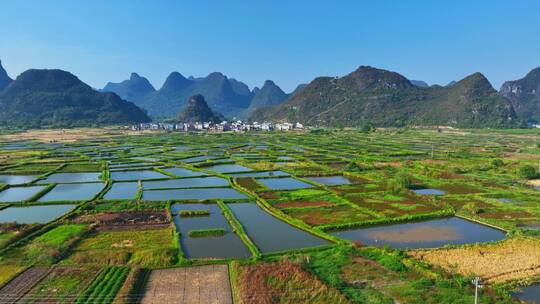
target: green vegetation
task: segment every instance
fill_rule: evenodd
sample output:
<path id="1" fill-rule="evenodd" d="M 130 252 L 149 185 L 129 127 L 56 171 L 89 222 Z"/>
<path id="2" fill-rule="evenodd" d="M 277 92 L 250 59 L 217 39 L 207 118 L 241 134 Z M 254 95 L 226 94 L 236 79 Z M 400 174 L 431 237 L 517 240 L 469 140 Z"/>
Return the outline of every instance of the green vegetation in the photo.
<path id="1" fill-rule="evenodd" d="M 471 303 L 473 293 L 468 276 L 477 274 L 485 280 L 486 288 L 481 291 L 481 303 L 510 303 L 509 292 L 523 284 L 533 284 L 538 276 L 534 251 L 540 244 L 538 228 L 540 215 L 536 167 L 540 153 L 538 130 L 378 129 L 345 129 L 321 129 L 302 132 L 191 133 L 161 132 L 128 136 L 117 129 L 98 129 L 109 137 L 102 139 L 94 135 L 60 147 L 49 141 L 0 141 L 0 176 L 26 180 L 18 175 L 31 175 L 24 187 L 40 184 L 32 181 L 54 173 L 74 173 L 99 172 L 108 185 L 98 198 L 78 202 L 71 212 L 47 220 L 17 207 L 63 205 L 71 201 L 43 203 L 38 200 L 0 204 L 0 217 L 7 212 L 19 217 L 20 223 L 0 223 L 0 286 L 28 267 L 39 266 L 44 276 L 32 289 L 32 294 L 52 296 L 57 303 L 68 302 L 68 295 L 81 296 L 79 300 L 91 302 L 102 296 L 115 303 L 126 303 L 125 299 L 141 299 L 150 281 L 158 284 L 151 275 L 157 268 L 174 278 L 185 276 L 183 267 L 228 263 L 235 298 L 250 303 L 251 295 L 262 293 L 278 295 L 283 303 L 331 303 Z M 503 229 L 509 233 L 504 241 L 466 245 L 453 245 L 431 250 L 402 250 L 365 246 L 366 242 L 338 238 L 335 231 L 450 217 L 455 215 Z M 200 201 L 178 199 L 173 189 L 164 190 L 162 201 L 141 200 L 151 184 L 144 180 L 137 182 L 112 181 L 116 171 L 126 171 L 138 175 L 150 170 L 164 174 L 163 181 L 174 177 L 180 188 L 184 180 L 205 183 L 195 177 L 203 174 L 227 179 L 233 189 L 246 194 L 248 198 L 239 200 L 207 199 Z M 296 228 L 329 241 L 328 246 L 291 248 L 280 252 L 262 253 L 254 241 L 260 242 L 260 235 L 232 211 L 234 203 L 250 202 L 276 218 Z M 223 240 L 226 230 L 200 225 L 210 220 L 216 203 L 234 232 L 226 235 L 239 238 L 251 252 L 240 257 L 214 258 L 212 254 L 224 249 L 211 243 Z M 283 173 L 311 186 L 303 189 L 273 190 L 262 185 L 264 179 L 279 176 Z M 213 250 L 204 258 L 197 258 L 191 243 L 181 240 L 175 226 L 197 222 L 182 232 Z M 204 168 L 223 163 L 244 165 L 255 170 L 245 175 L 214 173 Z M 172 215 L 171 205 L 201 203 Z M 325 177 L 336 184 L 311 182 L 308 177 Z M 106 193 L 116 187 L 120 198 L 109 200 Z M 440 190 L 440 195 L 418 194 L 419 189 Z M 0 197 L 8 191 L 22 186 L 0 186 Z M 503 268 L 485 267 L 495 258 Z M 110 295 L 100 295 L 97 290 L 110 290 Z M 418 238 L 428 238 L 420 230 Z M 435 239 L 441 237 L 436 233 L 428 237 Z M 194 274 L 198 268 L 189 268 Z M 69 130 L 65 132 L 91 132 Z"/>
<path id="2" fill-rule="evenodd" d="M 216 228 L 212 229 L 204 229 L 190 230 L 188 233 L 189 237 L 197 238 L 204 237 L 217 237 L 225 235 L 226 232 L 225 229 L 219 228 Z"/>
<path id="3" fill-rule="evenodd" d="M 177 214 L 181 217 L 187 217 L 202 216 L 206 216 L 210 215 L 210 210 L 182 210 Z"/>
<path id="4" fill-rule="evenodd" d="M 92 282 L 84 291 L 75 302 L 76 304 L 95 303 L 112 303 L 118 291 L 122 286 L 129 272 L 129 268 L 125 267 L 107 267 L 102 270 Z"/>

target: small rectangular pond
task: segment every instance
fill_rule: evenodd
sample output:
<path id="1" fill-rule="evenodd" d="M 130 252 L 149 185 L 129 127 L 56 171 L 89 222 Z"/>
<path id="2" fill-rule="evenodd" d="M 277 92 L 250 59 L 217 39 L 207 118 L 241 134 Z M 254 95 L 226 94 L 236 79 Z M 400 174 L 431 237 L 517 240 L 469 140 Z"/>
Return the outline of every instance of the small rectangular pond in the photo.
<path id="1" fill-rule="evenodd" d="M 203 155 L 201 156 L 197 156 L 181 159 L 180 161 L 187 163 L 193 163 L 200 162 L 208 160 L 216 159 L 221 158 L 217 156 Z"/>
<path id="2" fill-rule="evenodd" d="M 203 172 L 197 171 L 195 171 L 183 168 L 165 168 L 164 170 L 173 174 L 179 177 L 188 177 L 203 176 L 208 174 Z"/>
<path id="3" fill-rule="evenodd" d="M 259 206 L 254 203 L 233 203 L 228 205 L 236 217 L 242 225 L 250 238 L 256 245 L 262 253 L 276 252 L 280 251 L 327 245 L 331 243 L 302 230 L 296 228 L 274 217 L 263 210 Z"/>
<path id="4" fill-rule="evenodd" d="M 16 185 L 25 184 L 30 182 L 37 178 L 37 176 L 29 175 L 0 175 L 0 184 Z"/>
<path id="5" fill-rule="evenodd" d="M 38 183 L 42 184 L 47 183 L 67 183 L 90 182 L 95 182 L 100 181 L 101 172 L 84 172 L 82 173 L 54 173 L 48 176 L 44 180 L 40 180 Z"/>
<path id="6" fill-rule="evenodd" d="M 119 171 L 111 172 L 111 179 L 115 181 L 128 181 L 145 180 L 152 179 L 169 178 L 169 176 L 163 174 L 153 170 L 141 170 L 137 171 Z"/>
<path id="7" fill-rule="evenodd" d="M 305 179 L 321 184 L 329 186 L 340 185 L 350 184 L 352 183 L 347 177 L 343 176 L 324 176 L 320 177 L 305 177 Z"/>
<path id="8" fill-rule="evenodd" d="M 43 190 L 46 186 L 32 186 L 28 187 L 17 187 L 9 188 L 1 192 L 0 193 L 0 202 L 14 202 L 25 201 L 31 198 L 39 192 Z"/>
<path id="9" fill-rule="evenodd" d="M 252 178 L 261 177 L 274 177 L 289 176 L 289 174 L 285 172 L 281 171 L 267 171 L 263 172 L 256 172 L 238 173 L 234 173 L 226 174 L 233 177 L 254 177 Z"/>
<path id="10" fill-rule="evenodd" d="M 25 224 L 40 223 L 40 224 L 47 223 L 65 214 L 77 205 L 71 204 L 67 204 L 65 205 L 53 205 L 39 206 L 17 207 L 11 207 L 4 209 L 0 210 L 0 223 L 12 222 L 16 222 L 21 224 Z"/>
<path id="11" fill-rule="evenodd" d="M 103 198 L 107 200 L 112 200 L 133 199 L 136 197 L 138 189 L 138 182 L 115 182 L 107 192 Z"/>
<path id="12" fill-rule="evenodd" d="M 183 188 L 189 188 L 212 187 L 216 187 L 229 186 L 229 183 L 227 179 L 212 176 L 212 177 L 191 178 L 175 179 L 166 180 L 160 181 L 147 181 L 143 182 L 143 189 L 160 189 Z"/>
<path id="13" fill-rule="evenodd" d="M 183 189 L 161 190 L 147 190 L 143 191 L 142 199 L 145 200 L 155 201 L 174 200 L 198 200 L 221 199 L 244 199 L 248 198 L 245 194 L 241 193 L 234 189 L 230 188 L 200 188 L 198 189 Z"/>
<path id="14" fill-rule="evenodd" d="M 237 164 L 224 164 L 220 165 L 217 165 L 201 168 L 219 173 L 240 172 L 246 172 L 253 171 L 253 169 Z"/>
<path id="15" fill-rule="evenodd" d="M 369 227 L 363 228 L 350 229 L 329 233 L 337 237 L 360 242 L 366 245 L 375 246 L 380 246 L 389 245 L 390 247 L 402 249 L 409 248 L 430 248 L 441 247 L 445 245 L 458 245 L 481 242 L 498 241 L 504 239 L 506 234 L 502 231 L 457 217 L 449 217 L 451 218 L 438 219 L 416 222 Z"/>
<path id="16" fill-rule="evenodd" d="M 438 189 L 426 188 L 424 189 L 413 189 L 412 191 L 417 194 L 424 195 L 433 195 L 438 196 L 443 195 L 446 193 L 443 191 Z"/>
<path id="17" fill-rule="evenodd" d="M 170 209 L 174 215 L 174 221 L 176 228 L 181 234 L 181 246 L 187 258 L 217 258 L 221 259 L 230 258 L 246 258 L 251 256 L 250 252 L 237 234 L 233 232 L 229 223 L 216 204 L 173 204 Z M 188 234 L 190 230 L 207 229 L 213 229 L 220 228 L 226 231 L 225 235 L 217 237 L 190 237 Z M 182 210 L 210 210 L 210 216 L 181 217 L 176 214 Z"/>
<path id="18" fill-rule="evenodd" d="M 100 183 L 83 183 L 81 184 L 57 184 L 54 188 L 39 199 L 38 198 L 38 202 L 70 201 L 85 201 L 91 199 L 104 188 L 104 184 Z"/>
<path id="19" fill-rule="evenodd" d="M 257 180 L 263 184 L 267 187 L 273 190 L 292 190 L 309 188 L 313 188 L 314 186 L 310 184 L 300 181 L 291 177 L 284 178 L 262 178 Z"/>

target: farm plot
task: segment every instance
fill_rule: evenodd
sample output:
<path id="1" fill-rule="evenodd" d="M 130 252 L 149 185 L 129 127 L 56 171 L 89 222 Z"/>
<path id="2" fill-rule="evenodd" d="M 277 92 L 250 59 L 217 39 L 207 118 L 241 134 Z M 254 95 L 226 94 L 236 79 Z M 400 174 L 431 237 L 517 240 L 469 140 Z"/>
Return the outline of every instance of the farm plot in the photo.
<path id="1" fill-rule="evenodd" d="M 227 265 L 209 265 L 207 266 L 155 270 L 151 273 L 144 296 L 141 303 L 146 304 L 178 303 L 185 304 L 204 304 L 208 303 L 219 304 L 232 304 L 231 293 Z"/>
<path id="2" fill-rule="evenodd" d="M 141 230 L 100 231 L 93 233 L 81 241 L 77 245 L 72 251 L 72 255 L 66 260 L 62 261 L 62 264 L 69 265 L 78 265 L 82 264 L 91 265 L 138 265 L 148 267 L 165 267 L 174 264 L 176 260 L 178 249 L 173 239 L 173 232 L 171 228 L 163 229 Z"/>
<path id="3" fill-rule="evenodd" d="M 477 275 L 481 277 L 488 283 L 502 283 L 510 281 L 519 280 L 540 276 L 540 240 L 533 238 L 513 238 L 505 241 L 493 244 L 477 244 L 455 248 L 413 251 L 409 253 L 412 257 L 423 260 L 433 265 L 441 267 L 451 272 L 456 272 L 463 275 Z"/>
<path id="4" fill-rule="evenodd" d="M 139 230 L 152 229 L 167 228 L 170 223 L 167 213 L 164 211 L 133 211 L 129 212 L 125 211 L 126 212 L 108 212 L 92 214 L 81 215 L 74 219 L 73 222 L 78 223 L 92 223 L 96 224 L 96 229 L 100 231 L 127 230 Z"/>
<path id="5" fill-rule="evenodd" d="M 6 285 L 0 289 L 0 304 L 7 304 L 16 303 L 20 299 L 27 293 L 40 281 L 49 273 L 50 269 L 46 267 L 32 267 L 22 273 L 13 279 Z"/>
<path id="6" fill-rule="evenodd" d="M 107 267 L 102 269 L 92 282 L 82 293 L 75 302 L 77 304 L 85 304 L 112 303 L 118 291 L 122 286 L 129 272 L 129 268 L 125 267 Z"/>
<path id="7" fill-rule="evenodd" d="M 326 285 L 310 273 L 302 269 L 299 264 L 284 260 L 285 261 L 270 263 L 261 263 L 254 265 L 242 266 L 238 266 L 238 277 L 236 283 L 239 287 L 241 303 L 246 304 L 301 303 L 338 304 L 350 303 L 348 299 L 337 290 Z"/>
<path id="8" fill-rule="evenodd" d="M 19 301 L 21 303 L 72 303 L 78 296 L 83 288 L 87 286 L 96 275 L 99 269 L 93 268 L 59 267 L 53 269 L 50 273 Z"/>

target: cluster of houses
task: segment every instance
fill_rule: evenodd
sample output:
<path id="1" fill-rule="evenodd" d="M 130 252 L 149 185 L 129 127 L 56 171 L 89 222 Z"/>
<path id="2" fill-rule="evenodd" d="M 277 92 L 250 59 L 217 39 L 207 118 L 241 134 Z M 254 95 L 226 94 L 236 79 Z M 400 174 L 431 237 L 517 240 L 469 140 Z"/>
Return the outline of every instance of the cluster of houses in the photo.
<path id="1" fill-rule="evenodd" d="M 301 130 L 305 127 L 300 123 L 290 123 L 286 122 L 282 123 L 274 123 L 266 122 L 262 123 L 254 122 L 250 124 L 239 120 L 232 122 L 224 121 L 220 123 L 205 122 L 187 123 L 163 123 L 159 122 L 151 123 L 143 123 L 131 126 L 131 130 L 137 131 L 146 130 L 161 130 L 183 132 L 199 131 L 220 132 L 230 131 L 239 132 L 243 132 L 260 130 L 265 131 L 272 131 L 276 130 L 278 131 Z"/>

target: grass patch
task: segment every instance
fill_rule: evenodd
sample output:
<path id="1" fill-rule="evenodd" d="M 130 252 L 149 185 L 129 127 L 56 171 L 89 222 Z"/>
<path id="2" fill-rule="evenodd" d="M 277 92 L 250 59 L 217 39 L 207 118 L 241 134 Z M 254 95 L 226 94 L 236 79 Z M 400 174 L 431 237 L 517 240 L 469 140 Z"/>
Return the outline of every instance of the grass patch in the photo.
<path id="1" fill-rule="evenodd" d="M 212 229 L 203 229 L 191 230 L 188 232 L 188 236 L 193 238 L 210 237 L 217 237 L 225 235 L 226 232 L 225 229 L 219 228 L 216 228 Z"/>
<path id="2" fill-rule="evenodd" d="M 181 211 L 177 214 L 181 217 L 188 217 L 205 216 L 209 216 L 210 214 L 210 210 L 179 210 Z"/>

